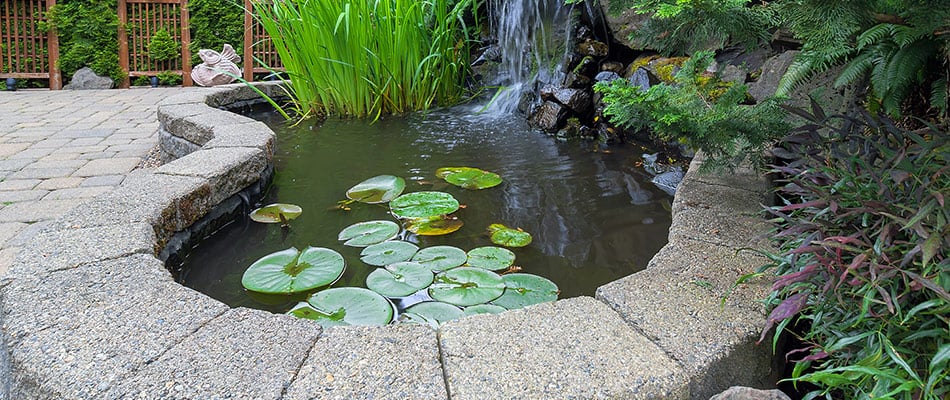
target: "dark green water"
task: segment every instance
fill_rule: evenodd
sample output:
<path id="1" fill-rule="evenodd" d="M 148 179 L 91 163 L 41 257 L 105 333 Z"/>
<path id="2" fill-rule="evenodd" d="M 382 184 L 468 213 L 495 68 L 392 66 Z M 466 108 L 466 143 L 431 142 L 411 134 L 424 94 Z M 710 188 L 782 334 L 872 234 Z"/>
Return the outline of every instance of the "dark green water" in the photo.
<path id="1" fill-rule="evenodd" d="M 403 233 L 403 238 L 420 246 L 451 245 L 467 250 L 492 244 L 484 231 L 491 222 L 521 228 L 533 235 L 534 242 L 526 248 L 513 249 L 524 272 L 548 277 L 561 288 L 561 298 L 593 294 L 598 286 L 641 270 L 666 241 L 670 223 L 669 196 L 649 183 L 650 177 L 637 166 L 645 149 L 629 144 L 609 147 L 609 152 L 595 151 L 596 145 L 578 142 L 562 143 L 530 129 L 519 116 L 493 118 L 472 116 L 469 109 L 457 108 L 417 116 L 381 119 L 374 124 L 360 120 L 329 120 L 319 124 L 288 127 L 271 112 L 256 112 L 250 116 L 266 122 L 278 133 L 275 182 L 263 204 L 279 202 L 299 204 L 305 211 L 288 229 L 246 221 L 231 224 L 195 248 L 187 258 L 180 279 L 184 284 L 232 306 L 244 306 L 284 312 L 292 303 L 265 305 L 250 297 L 240 283 L 244 270 L 261 256 L 293 246 L 301 249 L 309 245 L 337 249 L 347 260 L 346 272 L 334 286 L 361 286 L 372 268 L 359 260 L 360 249 L 343 246 L 336 238 L 341 229 L 353 223 L 378 219 L 394 220 L 383 206 L 354 204 L 351 211 L 332 209 L 350 187 L 365 179 L 384 174 L 403 176 L 407 181 L 406 191 L 439 190 L 453 194 L 466 207 L 456 214 L 466 223 L 459 231 L 446 236 L 422 237 Z M 448 166 L 471 166 L 498 173 L 506 180 L 501 186 L 473 192 L 449 185 L 434 176 L 435 169 Z"/>

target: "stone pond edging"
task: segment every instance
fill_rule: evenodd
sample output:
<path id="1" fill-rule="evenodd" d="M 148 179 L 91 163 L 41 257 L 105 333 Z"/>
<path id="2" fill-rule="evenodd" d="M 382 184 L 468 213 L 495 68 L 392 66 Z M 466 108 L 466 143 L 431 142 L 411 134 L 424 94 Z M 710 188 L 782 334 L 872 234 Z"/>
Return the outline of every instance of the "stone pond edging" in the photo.
<path id="1" fill-rule="evenodd" d="M 221 202 L 261 179 L 273 154 L 274 134 L 264 124 L 218 108 L 259 100 L 257 93 L 242 85 L 230 85 L 169 97 L 158 106 L 163 150 L 174 159 L 157 169 L 132 173 L 121 186 L 86 203 L 46 227 L 17 256 L 8 275 L 0 283 L 0 399 L 252 398 L 257 399 L 444 399 L 525 398 L 705 399 L 733 385 L 771 387 L 777 374 L 768 344 L 754 345 L 765 322 L 764 308 L 757 302 L 769 289 L 765 281 L 743 284 L 721 299 L 740 275 L 754 271 L 764 260 L 743 248 L 765 244 L 761 237 L 767 226 L 757 215 L 768 194 L 768 181 L 748 169 L 724 176 L 696 174 L 701 159 L 694 160 L 674 201 L 669 243 L 656 255 L 645 270 L 600 287 L 594 297 L 569 298 L 496 315 L 478 315 L 450 322 L 435 330 L 425 326 L 341 327 L 324 330 L 312 322 L 252 309 L 232 308 L 176 283 L 156 256 L 176 232 L 187 228 Z M 267 94 L 281 94 L 276 84 L 257 85 Z"/>

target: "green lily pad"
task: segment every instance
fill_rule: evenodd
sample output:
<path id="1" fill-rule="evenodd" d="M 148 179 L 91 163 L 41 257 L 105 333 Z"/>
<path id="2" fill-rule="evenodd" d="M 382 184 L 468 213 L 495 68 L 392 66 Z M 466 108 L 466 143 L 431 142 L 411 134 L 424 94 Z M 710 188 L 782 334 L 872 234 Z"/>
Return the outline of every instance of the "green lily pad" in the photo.
<path id="1" fill-rule="evenodd" d="M 404 297 L 412 294 L 429 286 L 433 281 L 433 275 L 431 271 L 420 264 L 412 262 L 401 262 L 377 269 L 369 274 L 366 279 L 366 287 L 386 297 Z"/>
<path id="2" fill-rule="evenodd" d="M 441 178 L 454 185 L 467 189 L 475 190 L 491 188 L 500 184 L 503 182 L 502 178 L 497 174 L 479 169 L 468 167 L 445 167 L 437 170 L 436 175 Z"/>
<path id="3" fill-rule="evenodd" d="M 460 229 L 465 223 L 456 217 L 439 216 L 410 219 L 406 224 L 406 230 L 422 236 L 434 236 L 452 233 Z"/>
<path id="4" fill-rule="evenodd" d="M 488 229 L 491 241 L 495 244 L 508 247 L 523 247 L 528 245 L 532 242 L 532 238 L 530 234 L 519 229 L 515 229 L 509 228 L 502 224 L 491 224 Z"/>
<path id="5" fill-rule="evenodd" d="M 242 279 L 242 285 L 249 290 L 264 293 L 284 294 L 302 292 L 331 284 L 341 276 L 345 267 L 345 262 L 342 255 L 333 250 L 325 248 L 307 247 L 302 251 L 292 248 L 269 254 L 254 262 L 244 273 Z"/>
<path id="6" fill-rule="evenodd" d="M 497 305 L 491 304 L 480 304 L 476 305 L 470 306 L 464 308 L 463 311 L 464 315 L 467 316 L 481 314 L 498 314 L 508 310 L 503 307 Z"/>
<path id="7" fill-rule="evenodd" d="M 361 251 L 361 259 L 364 263 L 375 266 L 383 266 L 399 262 L 409 261 L 418 250 L 418 246 L 409 242 L 401 241 L 386 241 L 384 242 L 368 246 Z"/>
<path id="8" fill-rule="evenodd" d="M 338 235 L 338 240 L 345 240 L 344 245 L 355 247 L 363 247 L 384 242 L 396 237 L 400 229 L 399 225 L 391 221 L 378 220 L 358 223 L 345 227 Z"/>
<path id="9" fill-rule="evenodd" d="M 390 201 L 400 195 L 405 190 L 405 180 L 400 177 L 389 175 L 380 175 L 366 180 L 352 187 L 346 193 L 347 198 L 360 202 L 370 204 L 385 203 Z"/>
<path id="10" fill-rule="evenodd" d="M 456 306 L 442 302 L 434 301 L 426 301 L 414 305 L 407 308 L 403 313 L 407 321 L 416 323 L 429 324 L 435 323 L 435 326 L 442 323 L 460 318 L 464 316 L 462 310 Z"/>
<path id="11" fill-rule="evenodd" d="M 446 270 L 461 266 L 466 262 L 467 258 L 465 251 L 456 247 L 448 246 L 434 246 L 421 249 L 413 256 L 412 261 L 423 265 L 433 272 L 437 272 Z"/>
<path id="12" fill-rule="evenodd" d="M 423 218 L 449 214 L 459 210 L 459 203 L 452 195 L 442 192 L 424 191 L 405 194 L 394 199 L 390 203 L 391 210 L 392 214 L 399 218 Z"/>
<path id="13" fill-rule="evenodd" d="M 262 223 L 285 223 L 298 217 L 302 212 L 302 208 L 296 205 L 280 203 L 275 203 L 253 210 L 248 216 L 254 221 Z"/>
<path id="14" fill-rule="evenodd" d="M 475 267 L 495 271 L 502 270 L 507 268 L 514 264 L 515 258 L 515 254 L 508 249 L 492 246 L 486 246 L 470 250 L 467 255 L 467 265 L 471 267 Z"/>
<path id="15" fill-rule="evenodd" d="M 517 273 L 504 275 L 503 279 L 507 288 L 502 296 L 490 303 L 510 309 L 522 308 L 531 305 L 546 302 L 554 301 L 558 298 L 559 291 L 558 287 L 551 281 L 547 279 L 533 274 Z"/>
<path id="16" fill-rule="evenodd" d="M 362 326 L 385 325 L 392 321 L 394 314 L 394 308 L 391 302 L 379 294 L 368 289 L 352 287 L 341 287 L 328 289 L 314 294 L 309 298 L 307 304 L 316 312 L 304 311 L 298 311 L 293 315 L 307 314 L 306 318 L 316 320 L 321 326 L 326 327 L 345 325 L 358 325 Z"/>
<path id="17" fill-rule="evenodd" d="M 429 295 L 436 300 L 460 306 L 467 306 L 486 303 L 501 296 L 505 290 L 505 284 L 501 276 L 492 272 L 480 268 L 460 267 L 438 273 L 429 289 Z"/>

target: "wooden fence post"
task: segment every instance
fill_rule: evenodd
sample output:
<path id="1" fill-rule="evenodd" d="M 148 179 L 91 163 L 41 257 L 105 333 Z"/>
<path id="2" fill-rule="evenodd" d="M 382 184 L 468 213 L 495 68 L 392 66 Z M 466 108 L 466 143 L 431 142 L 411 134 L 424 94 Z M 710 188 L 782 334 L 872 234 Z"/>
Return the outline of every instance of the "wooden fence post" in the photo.
<path id="1" fill-rule="evenodd" d="M 191 76 L 192 68 L 191 61 L 190 44 L 191 40 L 190 35 L 190 27 L 188 5 L 188 0 L 181 0 L 181 29 L 182 51 L 182 85 L 186 87 L 193 86 L 193 80 Z"/>
<path id="2" fill-rule="evenodd" d="M 253 50 L 253 38 L 254 34 L 253 27 L 253 7 L 250 0 L 244 0 L 244 6 L 245 10 L 244 21 L 243 68 L 244 79 L 249 82 L 253 81 L 253 69 L 254 65 Z"/>
<path id="3" fill-rule="evenodd" d="M 49 86 L 51 90 L 62 90 L 62 78 L 60 69 L 58 65 L 59 52 L 58 39 L 58 35 L 55 28 L 52 24 L 49 24 L 50 28 L 48 32 L 48 60 Z M 46 0 L 47 12 L 56 4 L 56 0 Z"/>
<path id="4" fill-rule="evenodd" d="M 131 84 L 129 74 L 130 68 L 129 59 L 128 34 L 126 30 L 127 19 L 127 5 L 126 0 L 118 0 L 117 14 L 119 21 L 118 33 L 119 55 L 119 66 L 125 73 L 125 78 L 120 82 L 119 87 L 122 88 L 129 88 Z"/>

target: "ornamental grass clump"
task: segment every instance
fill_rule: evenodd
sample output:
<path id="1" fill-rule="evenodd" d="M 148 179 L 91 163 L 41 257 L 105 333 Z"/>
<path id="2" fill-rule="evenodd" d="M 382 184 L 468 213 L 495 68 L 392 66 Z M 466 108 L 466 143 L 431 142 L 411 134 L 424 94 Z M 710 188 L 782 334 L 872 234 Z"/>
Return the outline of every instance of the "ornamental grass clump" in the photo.
<path id="1" fill-rule="evenodd" d="M 769 303 L 774 307 L 762 336 L 773 326 L 777 326 L 772 345 L 784 331 L 797 336 L 802 345 L 786 354 L 795 365 L 790 382 L 808 382 L 818 387 L 805 398 L 863 399 L 876 398 L 940 400 L 950 396 L 950 257 L 950 210 L 945 203 L 950 195 L 950 142 L 946 133 L 932 127 L 912 131 L 900 128 L 887 119 L 835 117 L 827 118 L 815 104 L 811 112 L 789 109 L 809 123 L 784 139 L 774 153 L 783 161 L 773 169 L 783 177 L 779 194 L 784 203 L 770 210 L 780 228 L 776 235 L 781 251 L 767 268 L 778 274 Z"/>
<path id="2" fill-rule="evenodd" d="M 470 61 L 462 13 L 474 5 L 472 0 L 453 1 L 449 0 L 414 1 L 406 0 L 331 1 L 287 0 L 268 2 L 254 2 L 261 23 L 271 38 L 290 79 L 289 91 L 298 112 L 304 115 L 316 113 L 352 116 L 378 116 L 383 113 L 398 113 L 427 109 L 434 105 L 453 104 L 463 96 L 463 82 Z"/>

